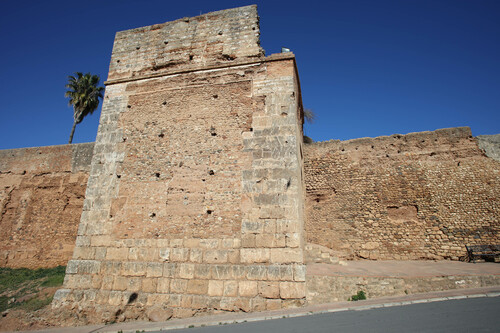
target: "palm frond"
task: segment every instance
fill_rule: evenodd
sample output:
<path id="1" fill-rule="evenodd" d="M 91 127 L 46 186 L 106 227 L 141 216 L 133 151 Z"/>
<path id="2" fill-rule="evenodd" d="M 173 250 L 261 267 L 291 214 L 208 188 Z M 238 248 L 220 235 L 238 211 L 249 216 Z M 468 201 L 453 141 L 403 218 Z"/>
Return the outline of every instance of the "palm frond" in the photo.
<path id="1" fill-rule="evenodd" d="M 98 75 L 93 75 L 89 73 L 84 74 L 80 72 L 75 72 L 74 75 L 68 76 L 68 83 L 64 86 L 68 89 L 65 93 L 65 97 L 69 98 L 69 105 L 73 107 L 73 117 L 76 124 L 80 123 L 88 114 L 92 114 L 99 106 L 99 99 L 103 98 L 104 87 L 98 86 L 100 79 Z M 71 142 L 72 136 L 71 135 L 70 140 Z"/>

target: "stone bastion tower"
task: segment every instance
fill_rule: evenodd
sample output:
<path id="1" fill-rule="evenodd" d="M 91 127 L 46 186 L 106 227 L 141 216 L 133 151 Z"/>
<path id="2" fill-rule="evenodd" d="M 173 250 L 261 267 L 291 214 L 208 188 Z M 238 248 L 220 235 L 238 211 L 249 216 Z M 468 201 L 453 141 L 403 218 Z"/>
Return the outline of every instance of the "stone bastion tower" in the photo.
<path id="1" fill-rule="evenodd" d="M 302 103 L 294 54 L 286 53 L 265 57 L 259 43 L 259 22 L 256 6 L 247 6 L 116 33 L 102 111 L 73 259 L 68 262 L 64 287 L 55 294 L 53 308 L 69 308 L 93 322 L 151 318 L 152 311 L 164 319 L 227 311 L 255 311 L 301 305 L 305 302 L 305 279 L 303 227 Z"/>

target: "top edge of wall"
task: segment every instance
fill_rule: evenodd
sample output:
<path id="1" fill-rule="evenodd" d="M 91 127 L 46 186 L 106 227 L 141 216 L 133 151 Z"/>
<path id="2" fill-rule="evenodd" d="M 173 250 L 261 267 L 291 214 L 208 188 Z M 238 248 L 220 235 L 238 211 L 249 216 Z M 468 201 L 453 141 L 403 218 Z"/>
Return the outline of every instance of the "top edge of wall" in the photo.
<path id="1" fill-rule="evenodd" d="M 184 17 L 174 20 L 146 26 L 128 29 L 122 30 L 117 32 L 116 34 L 124 34 L 128 33 L 154 29 L 158 29 L 160 26 L 165 25 L 172 24 L 178 22 L 183 22 L 195 20 L 198 20 L 202 18 L 210 17 L 234 12 L 253 11 L 257 12 L 257 5 L 249 5 L 245 6 L 237 7 L 215 11 L 195 16 L 189 17 Z"/>
<path id="2" fill-rule="evenodd" d="M 78 143 L 66 144 L 56 145 L 40 146 L 22 147 L 18 148 L 0 149 L 0 155 L 3 154 L 7 154 L 10 152 L 12 153 L 30 150 L 48 149 L 46 150 L 55 149 L 63 149 L 64 147 L 71 148 L 76 148 L 88 146 L 94 146 L 95 142 L 86 142 L 84 143 Z"/>
<path id="3" fill-rule="evenodd" d="M 428 137 L 440 137 L 447 138 L 445 137 L 456 138 L 472 138 L 472 133 L 470 127 L 464 126 L 466 127 L 455 127 L 449 128 L 437 129 L 433 131 L 412 132 L 405 134 L 394 134 L 386 136 L 370 137 L 365 137 L 346 140 L 342 140 L 334 139 L 331 140 L 314 142 L 306 145 L 312 145 L 323 146 L 331 144 L 359 144 L 368 142 L 373 141 L 380 141 L 398 139 L 416 140 L 416 139 Z"/>
<path id="4" fill-rule="evenodd" d="M 181 18 L 173 21 L 116 32 L 107 81 L 126 80 L 134 80 L 139 77 L 148 77 L 152 75 L 159 75 L 175 70 L 207 67 L 214 65 L 230 65 L 246 59 L 254 59 L 264 56 L 264 51 L 260 45 L 260 35 L 259 18 L 256 5 L 247 6 L 207 13 L 199 16 Z"/>

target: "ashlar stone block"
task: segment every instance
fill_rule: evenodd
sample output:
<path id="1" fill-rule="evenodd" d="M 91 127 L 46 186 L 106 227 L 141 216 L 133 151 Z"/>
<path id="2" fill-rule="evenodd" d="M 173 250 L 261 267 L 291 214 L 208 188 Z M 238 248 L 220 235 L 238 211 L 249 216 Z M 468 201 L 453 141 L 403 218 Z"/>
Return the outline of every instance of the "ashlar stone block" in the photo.
<path id="1" fill-rule="evenodd" d="M 293 277 L 294 281 L 301 282 L 307 281 L 306 280 L 306 266 L 304 265 L 295 265 L 293 268 Z"/>
<path id="2" fill-rule="evenodd" d="M 256 235 L 256 247 L 261 248 L 281 248 L 285 247 L 285 235 L 281 234 L 258 234 L 260 235 Z"/>
<path id="3" fill-rule="evenodd" d="M 194 248 L 191 248 L 190 251 L 190 261 L 196 263 L 201 263 L 203 260 L 203 250 Z"/>
<path id="4" fill-rule="evenodd" d="M 279 282 L 275 282 L 259 281 L 258 284 L 258 292 L 261 297 L 271 299 L 275 299 L 280 298 L 280 293 Z"/>
<path id="5" fill-rule="evenodd" d="M 146 275 L 148 277 L 159 277 L 163 276 L 163 264 L 161 263 L 157 263 L 151 262 L 147 264 Z"/>
<path id="6" fill-rule="evenodd" d="M 253 297 L 257 295 L 258 293 L 258 288 L 257 281 L 239 281 L 238 289 L 239 293 L 240 296 L 245 297 Z"/>
<path id="7" fill-rule="evenodd" d="M 150 293 L 153 293 L 157 291 L 157 279 L 155 278 L 143 278 L 142 281 L 142 291 Z"/>
<path id="8" fill-rule="evenodd" d="M 267 299 L 266 302 L 266 309 L 269 310 L 278 310 L 282 308 L 282 301 L 279 299 Z"/>
<path id="9" fill-rule="evenodd" d="M 171 249 L 170 260 L 173 262 L 187 262 L 189 257 L 189 249 L 185 248 L 173 248 Z"/>
<path id="10" fill-rule="evenodd" d="M 208 291 L 209 280 L 198 280 L 192 279 L 188 281 L 187 289 L 187 293 L 189 294 L 202 295 L 206 295 Z"/>
<path id="11" fill-rule="evenodd" d="M 228 251 L 226 250 L 205 250 L 204 254 L 203 255 L 203 261 L 206 263 L 216 264 L 219 263 L 226 263 L 228 260 Z"/>
<path id="12" fill-rule="evenodd" d="M 298 248 L 273 248 L 270 253 L 271 257 L 271 263 L 281 263 L 283 264 L 288 263 L 303 263 L 303 254 L 302 249 Z"/>
<path id="13" fill-rule="evenodd" d="M 157 292 L 160 293 L 169 293 L 170 289 L 170 287 L 171 279 L 167 278 L 158 278 L 157 285 Z"/>
<path id="14" fill-rule="evenodd" d="M 223 296 L 224 286 L 224 281 L 216 280 L 209 280 L 208 289 L 208 295 L 211 296 Z"/>
<path id="15" fill-rule="evenodd" d="M 187 288 L 187 284 L 188 280 L 182 279 L 172 279 L 171 282 L 170 287 L 171 293 L 173 293 L 182 294 L 186 292 Z"/>
<path id="16" fill-rule="evenodd" d="M 270 261 L 271 257 L 271 253 L 270 249 L 266 248 L 243 248 L 240 250 L 240 254 L 241 262 L 244 263 L 265 263 Z"/>
<path id="17" fill-rule="evenodd" d="M 163 249 L 159 249 L 159 255 L 161 260 L 165 262 L 171 261 L 170 260 L 170 248 L 161 248 Z"/>
<path id="18" fill-rule="evenodd" d="M 179 277 L 185 279 L 190 279 L 194 278 L 195 265 L 193 264 L 179 264 Z"/>
<path id="19" fill-rule="evenodd" d="M 256 297 L 250 299 L 251 309 L 251 311 L 265 311 L 266 309 L 266 299 Z"/>
<path id="20" fill-rule="evenodd" d="M 128 278 L 121 276 L 117 276 L 114 278 L 113 289 L 113 290 L 117 290 L 122 291 L 127 290 L 128 286 Z"/>
<path id="21" fill-rule="evenodd" d="M 302 282 L 280 282 L 280 297 L 283 299 L 300 299 L 305 298 L 306 292 L 306 284 Z"/>
<path id="22" fill-rule="evenodd" d="M 223 296 L 237 296 L 238 292 L 238 282 L 236 281 L 224 281 L 224 285 Z"/>
<path id="23" fill-rule="evenodd" d="M 128 248 L 108 248 L 107 250 L 106 259 L 109 260 L 119 260 L 123 261 L 127 259 L 128 258 L 129 250 Z"/>
<path id="24" fill-rule="evenodd" d="M 211 277 L 212 279 L 225 280 L 232 279 L 233 277 L 233 272 L 230 265 L 211 265 Z"/>

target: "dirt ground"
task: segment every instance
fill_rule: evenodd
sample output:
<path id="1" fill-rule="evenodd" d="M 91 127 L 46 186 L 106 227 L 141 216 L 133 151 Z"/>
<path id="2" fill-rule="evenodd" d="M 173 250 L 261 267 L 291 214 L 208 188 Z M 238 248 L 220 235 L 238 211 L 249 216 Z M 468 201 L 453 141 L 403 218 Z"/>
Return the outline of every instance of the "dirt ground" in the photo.
<path id="1" fill-rule="evenodd" d="M 0 332 L 9 331 L 19 331 L 38 330 L 56 327 L 76 326 L 85 324 L 78 320 L 77 316 L 66 311 L 53 312 L 50 304 L 39 310 L 33 311 L 28 311 L 21 309 L 11 309 L 2 313 L 0 317 Z"/>

